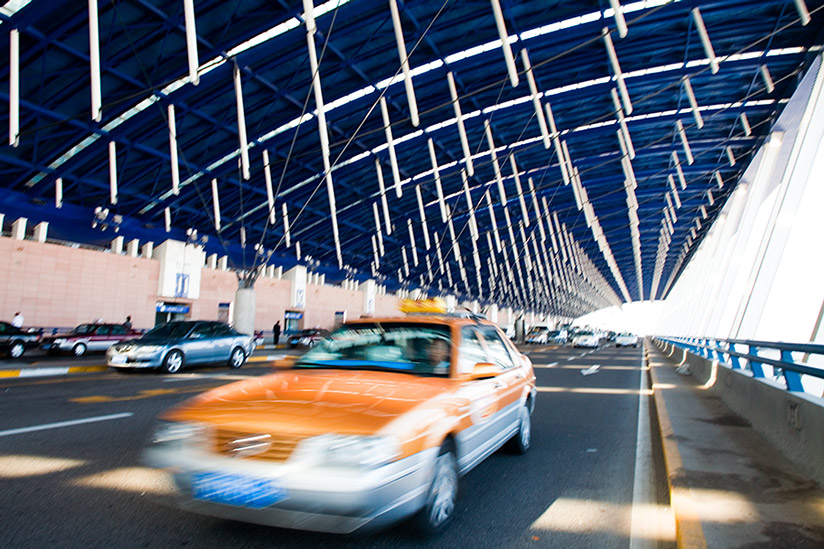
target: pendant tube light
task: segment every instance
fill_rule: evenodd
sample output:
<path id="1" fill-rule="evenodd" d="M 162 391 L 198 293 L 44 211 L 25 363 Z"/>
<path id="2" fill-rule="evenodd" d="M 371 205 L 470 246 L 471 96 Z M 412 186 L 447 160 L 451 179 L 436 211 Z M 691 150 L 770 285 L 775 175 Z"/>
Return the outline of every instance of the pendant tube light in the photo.
<path id="1" fill-rule="evenodd" d="M 411 122 L 415 127 L 419 126 L 419 117 L 414 89 L 410 70 L 408 57 L 403 35 L 399 12 L 396 0 L 389 0 L 391 16 L 400 60 L 404 78 L 404 82 L 410 113 Z"/>
<path id="2" fill-rule="evenodd" d="M 666 192 L 668 193 L 665 193 L 665 197 L 667 204 L 669 208 L 673 208 L 673 201 L 670 195 L 670 192 Z"/>
<path id="3" fill-rule="evenodd" d="M 9 145 L 13 147 L 17 147 L 19 143 L 19 101 L 20 97 L 19 92 L 19 33 L 18 29 L 11 29 L 9 34 L 10 40 L 10 45 L 9 86 Z"/>
<path id="4" fill-rule="evenodd" d="M 58 209 L 62 208 L 63 202 L 63 179 L 58 177 L 55 181 L 55 207 Z"/>
<path id="5" fill-rule="evenodd" d="M 461 170 L 462 181 L 463 189 L 467 206 L 467 210 L 469 214 L 469 226 L 473 242 L 478 240 L 478 232 L 477 221 L 475 215 L 475 210 L 468 184 L 467 176 L 465 171 Z"/>
<path id="6" fill-rule="evenodd" d="M 556 239 L 555 230 L 553 226 L 552 219 L 552 215 L 550 212 L 546 198 L 547 197 L 542 197 L 542 204 L 544 208 L 546 221 L 547 221 L 547 227 L 548 227 L 553 249 L 555 253 L 558 253 L 558 243 Z"/>
<path id="7" fill-rule="evenodd" d="M 799 15 L 803 27 L 805 26 L 810 22 L 811 18 L 805 2 L 804 0 L 794 0 L 795 5 Z"/>
<path id="8" fill-rule="evenodd" d="M 402 195 L 401 179 L 400 177 L 393 136 L 392 132 L 385 98 L 382 96 L 380 99 L 380 106 L 388 149 L 392 171 L 396 194 L 399 199 Z"/>
<path id="9" fill-rule="evenodd" d="M 446 208 L 440 176 L 438 163 L 437 160 L 432 139 L 430 137 L 427 141 L 430 159 L 432 167 L 436 190 L 442 221 L 445 223 L 447 219 Z"/>
<path id="10" fill-rule="evenodd" d="M 544 113 L 541 105 L 538 91 L 535 79 L 527 51 L 524 47 L 521 51 L 522 61 L 526 74 L 535 113 L 539 126 L 545 150 L 550 148 L 550 139 L 546 121 L 544 117 Z"/>
<path id="11" fill-rule="evenodd" d="M 512 87 L 517 87 L 519 83 L 519 78 L 513 55 L 511 49 L 508 38 L 508 34 L 499 0 L 491 0 L 492 9 L 504 57 L 510 81 Z"/>
<path id="12" fill-rule="evenodd" d="M 501 246 L 500 235 L 498 230 L 496 217 L 492 201 L 491 196 L 488 190 L 484 194 L 486 200 L 489 214 L 493 231 L 497 251 L 500 252 L 501 250 Z"/>
<path id="13" fill-rule="evenodd" d="M 746 136 L 750 136 L 752 132 L 750 124 L 747 116 L 745 112 L 741 112 L 740 117 L 740 121 L 743 129 Z"/>
<path id="14" fill-rule="evenodd" d="M 689 77 L 685 76 L 682 80 L 692 112 L 696 125 L 699 129 L 703 128 L 704 124 L 703 118 L 700 112 L 698 105 Z"/>
<path id="15" fill-rule="evenodd" d="M 526 226 L 530 224 L 528 211 L 526 205 L 526 203 L 515 158 L 514 153 L 510 155 L 510 162 L 513 174 L 523 219 Z"/>
<path id="16" fill-rule="evenodd" d="M 674 179 L 670 173 L 668 176 L 668 180 L 677 209 L 681 207 L 681 203 L 680 198 Z"/>
<path id="17" fill-rule="evenodd" d="M 172 183 L 172 191 L 174 195 L 179 195 L 179 174 L 178 151 L 176 136 L 176 128 L 175 109 L 173 104 L 169 104 L 167 109 L 169 136 L 171 171 Z"/>
<path id="18" fill-rule="evenodd" d="M 407 221 L 408 232 L 409 236 L 411 249 L 413 257 L 413 263 L 416 268 L 419 263 L 417 251 L 412 223 L 411 219 L 408 218 Z"/>
<path id="19" fill-rule="evenodd" d="M 707 194 L 708 203 L 710 206 L 714 205 L 715 201 L 714 196 L 711 189 L 708 189 L 706 194 Z"/>
<path id="20" fill-rule="evenodd" d="M 690 165 L 694 163 L 694 158 L 692 154 L 691 150 L 686 134 L 683 124 L 680 119 L 676 121 L 676 129 L 682 144 L 687 161 Z"/>
<path id="21" fill-rule="evenodd" d="M 501 174 L 501 171 L 490 126 L 488 119 L 484 119 L 484 129 L 490 152 L 499 193 L 500 196 L 501 204 L 505 206 L 507 202 L 506 194 Z"/>
<path id="22" fill-rule="evenodd" d="M 424 238 L 426 249 L 430 249 L 430 241 L 428 231 L 428 227 L 425 212 L 424 204 L 422 199 L 422 195 L 420 185 L 416 185 L 416 196 L 422 228 L 424 234 Z"/>
<path id="23" fill-rule="evenodd" d="M 633 112 L 633 108 L 624 79 L 610 33 L 608 28 L 604 26 L 602 33 L 611 66 L 618 86 L 625 112 L 628 115 Z"/>
<path id="24" fill-rule="evenodd" d="M 286 248 L 291 246 L 290 227 L 287 206 L 285 202 L 282 205 L 282 215 L 284 230 L 284 235 L 286 244 Z"/>
<path id="25" fill-rule="evenodd" d="M 761 65 L 760 69 L 760 73 L 764 82 L 767 91 L 770 95 L 775 89 L 774 83 L 769 70 L 766 64 L 765 65 Z"/>
<path id="26" fill-rule="evenodd" d="M 678 218 L 677 217 L 674 207 L 670 203 L 668 206 L 670 217 L 673 223 L 677 223 Z"/>
<path id="27" fill-rule="evenodd" d="M 724 184 L 724 182 L 721 176 L 719 171 L 715 171 L 714 174 L 717 184 L 719 189 L 723 188 Z"/>
<path id="28" fill-rule="evenodd" d="M 710 63 L 711 71 L 713 74 L 717 73 L 719 69 L 719 65 L 702 16 L 698 7 L 692 9 L 692 14 L 696 28 L 699 34 L 700 39 L 706 55 Z"/>
<path id="29" fill-rule="evenodd" d="M 242 91 L 241 74 L 240 69 L 236 63 L 233 69 L 235 96 L 236 94 L 236 103 L 238 127 L 238 134 L 241 157 L 241 164 L 242 176 L 244 180 L 250 180 L 250 172 L 245 117 Z"/>
<path id="30" fill-rule="evenodd" d="M 466 170 L 470 177 L 474 175 L 474 167 L 471 152 L 469 145 L 462 113 L 453 74 L 450 70 L 447 74 L 448 85 L 455 115 L 460 139 L 466 165 Z"/>
<path id="31" fill-rule="evenodd" d="M 118 198 L 117 164 L 116 159 L 116 144 L 113 140 L 108 143 L 109 163 L 110 197 L 111 204 L 117 204 Z"/>
<path id="32" fill-rule="evenodd" d="M 296 259 L 300 262 L 302 257 L 300 241 L 296 241 L 295 244 L 295 249 Z"/>
<path id="33" fill-rule="evenodd" d="M 702 219 L 707 219 L 708 216 L 705 204 L 700 206 L 700 210 L 702 217 Z"/>
<path id="34" fill-rule="evenodd" d="M 313 13 L 313 0 L 303 0 L 304 10 L 304 16 L 307 32 L 307 43 L 318 124 L 322 155 L 333 234 L 333 237 L 339 269 L 343 269 L 343 262 L 339 236 L 337 217 L 336 201 L 330 163 L 330 150 L 321 81 L 314 38 L 316 28 Z"/>
<path id="35" fill-rule="evenodd" d="M 196 86 L 199 84 L 199 76 L 198 71 L 199 63 L 198 59 L 197 40 L 195 17 L 193 0 L 183 0 L 184 8 L 184 14 L 186 37 L 187 55 L 189 71 L 189 79 L 192 84 Z"/>
<path id="36" fill-rule="evenodd" d="M 679 181 L 681 189 L 686 189 L 686 182 L 685 177 L 682 170 L 680 160 L 678 156 L 676 151 L 672 151 L 672 157 Z"/>
<path id="37" fill-rule="evenodd" d="M 382 234 L 380 219 L 377 203 L 372 202 L 374 219 L 380 252 L 382 258 L 384 254 L 384 248 Z"/>
<path id="38" fill-rule="evenodd" d="M 211 181 L 213 204 L 214 218 L 215 230 L 220 233 L 221 229 L 221 221 L 217 179 L 213 178 Z"/>
<path id="39" fill-rule="evenodd" d="M 376 157 L 375 164 L 380 193 L 385 226 L 387 235 L 391 235 L 392 231 L 385 186 L 381 165 L 379 160 Z"/>
<path id="40" fill-rule="evenodd" d="M 619 38 L 624 38 L 627 34 L 628 31 L 625 19 L 623 13 L 623 9 L 620 4 L 619 0 L 609 0 L 610 5 L 614 12 L 613 16 L 619 33 Z"/>
<path id="41" fill-rule="evenodd" d="M 375 265 L 376 269 L 380 269 L 380 264 L 378 250 L 375 235 L 371 235 L 371 242 L 373 253 L 373 261 Z"/>
<path id="42" fill-rule="evenodd" d="M 732 150 L 730 146 L 726 146 L 725 150 L 729 163 L 730 166 L 734 166 L 736 162 L 736 160 Z"/>
<path id="43" fill-rule="evenodd" d="M 628 128 L 623 110 L 620 103 L 616 89 L 611 87 L 610 91 L 613 104 L 620 127 L 620 130 L 623 136 L 624 144 L 627 150 L 626 154 L 628 154 L 631 160 L 635 158 L 635 151 Z"/>
<path id="44" fill-rule="evenodd" d="M 264 149 L 262 152 L 263 165 L 264 169 L 264 176 L 267 195 L 268 213 L 269 224 L 274 225 L 276 220 L 275 209 L 275 204 L 269 157 L 268 150 Z"/>
<path id="45" fill-rule="evenodd" d="M 541 242 L 545 241 L 546 237 L 543 225 L 541 221 L 541 214 L 540 209 L 537 198 L 534 183 L 531 177 L 528 177 L 527 181 L 528 181 L 532 203 L 537 225 L 539 229 L 541 236 Z"/>
<path id="46" fill-rule="evenodd" d="M 100 122 L 102 118 L 102 102 L 100 60 L 99 35 L 98 12 L 98 4 L 97 0 L 88 0 L 89 24 L 89 50 L 90 66 L 91 96 L 91 116 L 93 121 Z"/>
<path id="47" fill-rule="evenodd" d="M 171 228 L 171 223 L 170 208 L 165 206 L 164 210 L 164 214 L 165 232 L 170 232 Z"/>

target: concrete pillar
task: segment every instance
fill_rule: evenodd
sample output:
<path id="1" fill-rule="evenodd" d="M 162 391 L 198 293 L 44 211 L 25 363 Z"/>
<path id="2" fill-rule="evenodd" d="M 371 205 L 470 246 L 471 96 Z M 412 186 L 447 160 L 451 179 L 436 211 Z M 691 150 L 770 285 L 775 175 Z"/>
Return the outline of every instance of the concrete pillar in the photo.
<path id="1" fill-rule="evenodd" d="M 487 316 L 490 321 L 497 324 L 498 320 L 499 312 L 497 304 L 490 304 L 488 308 Z"/>
<path id="2" fill-rule="evenodd" d="M 324 285 L 325 283 L 325 274 L 320 274 L 319 277 L 319 283 L 320 285 Z"/>
<path id="3" fill-rule="evenodd" d="M 122 254 L 123 249 L 124 237 L 122 236 L 118 236 L 111 241 L 110 248 L 111 252 L 118 255 Z"/>
<path id="4" fill-rule="evenodd" d="M 210 255 L 207 258 L 207 268 L 212 269 L 217 269 L 218 255 L 215 253 Z"/>
<path id="5" fill-rule="evenodd" d="M 5 214 L 1 213 L 0 214 L 0 236 L 2 236 L 3 232 L 3 228 L 4 218 Z"/>
<path id="6" fill-rule="evenodd" d="M 280 266 L 275 269 L 274 274 L 275 278 L 280 279 L 284 278 L 283 277 L 283 267 Z"/>
<path id="7" fill-rule="evenodd" d="M 27 222 L 27 218 L 21 217 L 14 221 L 12 225 L 12 229 L 11 234 L 12 238 L 16 240 L 24 240 L 26 231 Z"/>
<path id="8" fill-rule="evenodd" d="M 233 326 L 238 332 L 249 335 L 253 335 L 255 331 L 254 323 L 256 306 L 255 291 L 253 287 L 251 288 L 240 288 L 236 291 L 235 304 L 233 312 Z"/>
<path id="9" fill-rule="evenodd" d="M 152 259 L 154 254 L 154 246 L 152 241 L 145 243 L 142 247 L 142 257 Z"/>
<path id="10" fill-rule="evenodd" d="M 377 291 L 377 286 L 375 280 L 369 279 L 359 286 L 364 295 L 364 313 L 369 314 L 373 314 L 375 311 L 375 307 Z"/>
<path id="11" fill-rule="evenodd" d="M 227 271 L 228 269 L 228 260 L 227 256 L 223 256 L 219 258 L 218 263 L 218 269 L 222 271 Z"/>
<path id="12" fill-rule="evenodd" d="M 274 278 L 275 266 L 270 264 L 266 268 L 266 276 L 270 278 Z"/>
<path id="13" fill-rule="evenodd" d="M 285 273 L 284 278 L 291 282 L 289 307 L 298 308 L 302 309 L 306 307 L 306 282 L 307 278 L 306 271 L 306 267 L 301 265 L 297 265 Z"/>
<path id="14" fill-rule="evenodd" d="M 139 253 L 139 239 L 134 239 L 129 241 L 127 245 L 127 256 L 134 258 L 138 257 Z"/>
<path id="15" fill-rule="evenodd" d="M 42 222 L 34 227 L 33 239 L 39 242 L 43 243 L 46 241 L 48 232 L 48 222 Z"/>

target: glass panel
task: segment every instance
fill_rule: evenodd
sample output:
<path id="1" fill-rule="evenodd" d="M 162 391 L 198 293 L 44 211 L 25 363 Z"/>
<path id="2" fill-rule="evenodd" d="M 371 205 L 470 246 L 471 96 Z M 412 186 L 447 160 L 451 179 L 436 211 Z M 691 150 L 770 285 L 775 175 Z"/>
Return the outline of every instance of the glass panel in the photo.
<path id="1" fill-rule="evenodd" d="M 491 327 L 482 327 L 482 333 L 483 337 L 487 344 L 487 348 L 493 363 L 497 364 L 505 369 L 513 367 L 513 362 L 497 330 Z"/>
<path id="2" fill-rule="evenodd" d="M 478 336 L 477 329 L 473 327 L 463 327 L 461 333 L 461 343 L 459 351 L 458 368 L 458 373 L 471 373 L 475 365 L 480 362 L 489 362 L 487 355 L 479 340 Z"/>

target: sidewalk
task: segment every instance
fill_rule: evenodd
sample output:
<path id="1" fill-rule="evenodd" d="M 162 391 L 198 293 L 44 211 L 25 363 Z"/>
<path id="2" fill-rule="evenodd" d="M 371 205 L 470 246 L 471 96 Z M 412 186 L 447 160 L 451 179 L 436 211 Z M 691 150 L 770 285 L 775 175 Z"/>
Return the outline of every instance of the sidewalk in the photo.
<path id="1" fill-rule="evenodd" d="M 37 361 L 31 362 L 24 360 L 16 360 L 5 358 L 0 358 L 0 379 L 11 378 L 19 378 L 60 376 L 86 373 L 105 372 L 109 368 L 105 365 L 106 359 L 104 354 L 92 355 L 96 360 L 94 365 L 73 365 L 79 360 L 70 355 L 66 355 L 62 360 L 51 360 L 46 364 Z M 256 347 L 252 355 L 247 359 L 247 363 L 255 363 L 270 362 L 281 358 L 288 353 L 288 346 L 284 344 L 275 345 L 269 344 Z"/>
<path id="2" fill-rule="evenodd" d="M 801 473 L 762 437 L 751 428 L 748 421 L 730 411 L 723 402 L 689 375 L 680 375 L 676 370 L 678 365 L 663 354 L 651 341 L 647 340 L 646 350 L 663 444 L 672 509 L 676 519 L 678 547 L 765 547 L 824 548 L 824 489 Z"/>

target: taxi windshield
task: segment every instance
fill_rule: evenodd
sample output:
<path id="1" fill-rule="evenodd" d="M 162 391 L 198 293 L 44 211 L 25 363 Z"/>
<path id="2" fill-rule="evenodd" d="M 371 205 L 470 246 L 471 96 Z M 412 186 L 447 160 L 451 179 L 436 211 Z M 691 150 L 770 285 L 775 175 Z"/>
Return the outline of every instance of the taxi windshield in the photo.
<path id="1" fill-rule="evenodd" d="M 450 368 L 450 339 L 448 326 L 413 323 L 376 323 L 347 325 L 333 333 L 330 338 L 310 350 L 294 363 L 296 368 L 302 368 L 391 370 L 426 376 L 448 376 Z"/>

